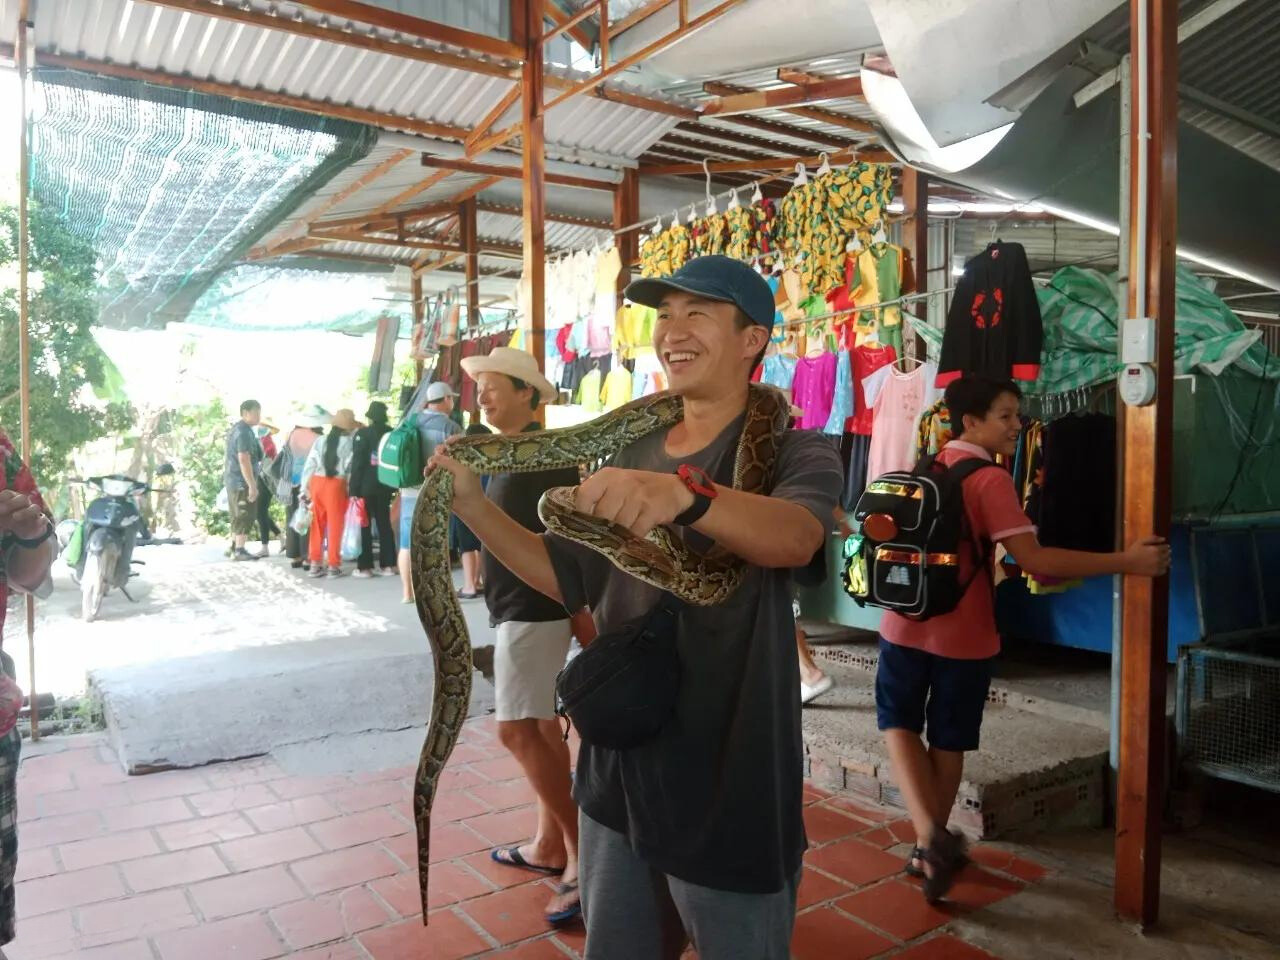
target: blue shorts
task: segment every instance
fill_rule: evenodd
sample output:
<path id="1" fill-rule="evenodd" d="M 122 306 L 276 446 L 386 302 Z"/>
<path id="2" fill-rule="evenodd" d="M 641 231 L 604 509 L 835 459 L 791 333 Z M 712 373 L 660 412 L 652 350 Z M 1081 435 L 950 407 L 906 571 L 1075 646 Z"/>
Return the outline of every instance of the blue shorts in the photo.
<path id="1" fill-rule="evenodd" d="M 904 729 L 920 734 L 925 732 L 927 719 L 927 740 L 932 748 L 954 752 L 966 752 L 978 749 L 980 729 L 995 659 L 954 659 L 891 643 L 882 637 L 879 641 L 879 660 L 876 681 L 877 722 L 879 730 Z"/>
<path id="2" fill-rule="evenodd" d="M 400 490 L 399 536 L 398 542 L 402 550 L 409 550 L 411 545 L 411 531 L 414 513 L 418 497 L 418 490 L 410 488 Z"/>

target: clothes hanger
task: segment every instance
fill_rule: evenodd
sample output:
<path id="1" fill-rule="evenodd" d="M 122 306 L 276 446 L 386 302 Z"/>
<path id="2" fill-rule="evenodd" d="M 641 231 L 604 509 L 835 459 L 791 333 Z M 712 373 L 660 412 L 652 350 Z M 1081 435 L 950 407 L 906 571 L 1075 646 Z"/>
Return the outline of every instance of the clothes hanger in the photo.
<path id="1" fill-rule="evenodd" d="M 871 240 L 873 244 L 886 244 L 888 239 L 884 227 L 883 221 L 881 221 L 877 224 L 877 228 Z"/>
<path id="2" fill-rule="evenodd" d="M 815 175 L 820 177 L 831 172 L 831 167 L 828 160 L 828 154 L 824 152 L 820 154 L 820 164 Z"/>
<path id="3" fill-rule="evenodd" d="M 698 219 L 696 211 L 696 204 L 691 204 L 688 213 L 686 221 L 688 225 L 692 226 L 696 223 Z"/>
<path id="4" fill-rule="evenodd" d="M 705 216 L 709 217 L 718 213 L 716 201 L 712 191 L 712 180 L 711 173 L 709 169 L 709 160 L 704 157 L 702 161 L 702 165 L 705 177 Z"/>
<path id="5" fill-rule="evenodd" d="M 753 185 L 753 192 L 751 198 L 752 204 L 759 204 L 764 202 L 764 196 L 761 189 L 761 185 L 759 181 L 755 181 Z"/>
<path id="6" fill-rule="evenodd" d="M 727 207 L 727 211 L 730 211 L 739 209 L 740 205 L 738 194 L 738 187 L 734 186 L 731 191 L 731 195 Z"/>
<path id="7" fill-rule="evenodd" d="M 795 166 L 797 175 L 793 182 L 793 187 L 801 187 L 807 185 L 809 181 L 807 170 L 803 162 L 797 162 Z"/>

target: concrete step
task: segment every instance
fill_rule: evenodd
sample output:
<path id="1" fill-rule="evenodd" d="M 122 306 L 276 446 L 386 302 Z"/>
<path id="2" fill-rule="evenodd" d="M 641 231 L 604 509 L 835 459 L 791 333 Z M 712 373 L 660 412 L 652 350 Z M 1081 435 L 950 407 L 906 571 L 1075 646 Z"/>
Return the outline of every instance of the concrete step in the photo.
<path id="1" fill-rule="evenodd" d="M 1074 826 L 1098 826 L 1103 822 L 1104 773 L 1108 759 L 1108 735 L 1106 729 L 990 701 L 985 712 L 981 749 L 967 756 L 965 773 L 950 823 L 974 839 L 992 839 L 1019 832 Z M 877 731 L 874 697 L 874 672 L 827 657 L 822 666 L 837 682 L 833 690 L 804 709 L 805 773 L 819 786 L 900 808 L 904 806 L 892 776 L 882 735 Z"/>

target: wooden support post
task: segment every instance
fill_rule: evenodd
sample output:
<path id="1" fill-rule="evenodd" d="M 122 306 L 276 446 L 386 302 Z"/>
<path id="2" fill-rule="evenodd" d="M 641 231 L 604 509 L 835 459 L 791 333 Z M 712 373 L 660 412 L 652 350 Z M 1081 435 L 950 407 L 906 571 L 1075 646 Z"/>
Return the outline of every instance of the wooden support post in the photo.
<path id="1" fill-rule="evenodd" d="M 467 328 L 472 331 L 477 330 L 481 322 L 479 274 L 479 258 L 480 248 L 477 230 L 477 199 L 473 196 L 464 200 L 459 209 L 459 230 L 464 262 L 465 292 L 466 311 L 465 315 Z M 472 415 L 472 422 L 479 422 L 478 391 L 472 391 L 471 408 L 465 412 Z"/>
<path id="2" fill-rule="evenodd" d="M 902 174 L 902 195 L 904 206 L 904 221 L 902 227 L 902 245 L 913 266 L 915 285 L 912 289 L 902 288 L 902 294 L 927 292 L 929 263 L 928 258 L 928 175 L 914 168 L 904 167 Z M 904 306 L 904 311 L 922 319 L 927 317 L 928 300 L 919 300 Z M 911 342 L 913 356 L 924 360 L 925 346 L 918 334 Z"/>
<path id="3" fill-rule="evenodd" d="M 544 121 L 545 117 L 544 98 L 541 0 L 511 0 L 513 36 L 524 52 L 521 107 L 523 243 L 523 272 L 527 286 L 525 347 L 536 359 L 539 370 L 545 372 L 545 261 L 546 165 Z"/>
<path id="4" fill-rule="evenodd" d="M 616 231 L 639 221 L 639 175 L 637 170 L 628 168 L 623 171 L 623 178 L 614 196 L 614 207 L 613 226 Z M 618 277 L 617 289 L 620 296 L 630 282 L 632 268 L 638 259 L 638 249 L 639 233 L 636 229 L 615 235 L 615 243 L 623 265 Z"/>
<path id="5" fill-rule="evenodd" d="M 33 455 L 30 419 L 30 386 L 31 352 L 29 334 L 29 298 L 28 281 L 30 252 L 28 203 L 29 185 L 29 140 L 27 134 L 27 89 L 29 80 L 28 61 L 32 41 L 29 0 L 22 0 L 19 6 L 15 55 L 19 81 L 19 200 L 18 204 L 19 314 L 18 336 L 21 456 L 29 464 Z M 25 597 L 25 618 L 28 643 L 30 725 L 32 741 L 40 740 L 38 702 L 36 681 L 35 622 L 35 598 L 29 594 Z"/>
<path id="6" fill-rule="evenodd" d="M 423 286 L 420 274 L 414 271 L 411 277 L 411 306 L 414 325 L 414 331 L 410 342 L 417 343 L 423 342 L 419 332 L 425 321 L 425 304 L 423 300 Z M 415 356 L 415 387 L 421 383 L 424 373 L 424 359 L 420 356 Z"/>
<path id="7" fill-rule="evenodd" d="M 1122 512 L 1125 539 L 1130 542 L 1142 536 L 1169 536 L 1171 521 L 1173 349 L 1174 341 L 1177 153 L 1178 0 L 1130 0 L 1133 105 L 1129 129 L 1133 179 L 1130 184 L 1129 293 L 1126 317 L 1155 317 L 1157 390 L 1154 405 L 1128 408 L 1124 422 L 1124 494 Z M 1119 916 L 1148 927 L 1157 922 L 1160 902 L 1161 832 L 1165 782 L 1166 669 L 1169 581 L 1125 576 L 1122 588 L 1122 675 L 1120 717 L 1120 762 L 1117 790 L 1115 906 Z"/>

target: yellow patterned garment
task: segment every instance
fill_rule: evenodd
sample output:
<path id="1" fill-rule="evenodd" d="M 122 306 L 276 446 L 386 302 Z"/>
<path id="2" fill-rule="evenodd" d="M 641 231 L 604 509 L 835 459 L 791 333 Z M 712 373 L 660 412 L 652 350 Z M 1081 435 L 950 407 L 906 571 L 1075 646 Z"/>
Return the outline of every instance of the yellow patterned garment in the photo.
<path id="1" fill-rule="evenodd" d="M 759 251 L 755 248 L 756 228 L 754 212 L 755 208 L 738 206 L 727 211 L 724 215 L 727 232 L 727 242 L 724 252 L 727 256 L 745 262 L 751 260 Z"/>
<path id="2" fill-rule="evenodd" d="M 672 274 L 687 262 L 690 256 L 691 242 L 689 231 L 684 225 L 677 223 L 669 228 L 647 238 L 642 245 L 640 253 L 640 263 L 641 273 L 643 277 L 666 276 Z"/>
<path id="3" fill-rule="evenodd" d="M 692 241 L 693 255 L 698 256 L 724 254 L 728 241 L 727 223 L 724 214 L 714 213 L 694 222 L 690 228 Z"/>
<path id="4" fill-rule="evenodd" d="M 640 356 L 653 355 L 655 351 L 652 345 L 653 327 L 656 317 L 656 311 L 652 308 L 628 303 L 619 308 L 614 326 L 613 347 L 620 360 L 630 360 Z"/>

